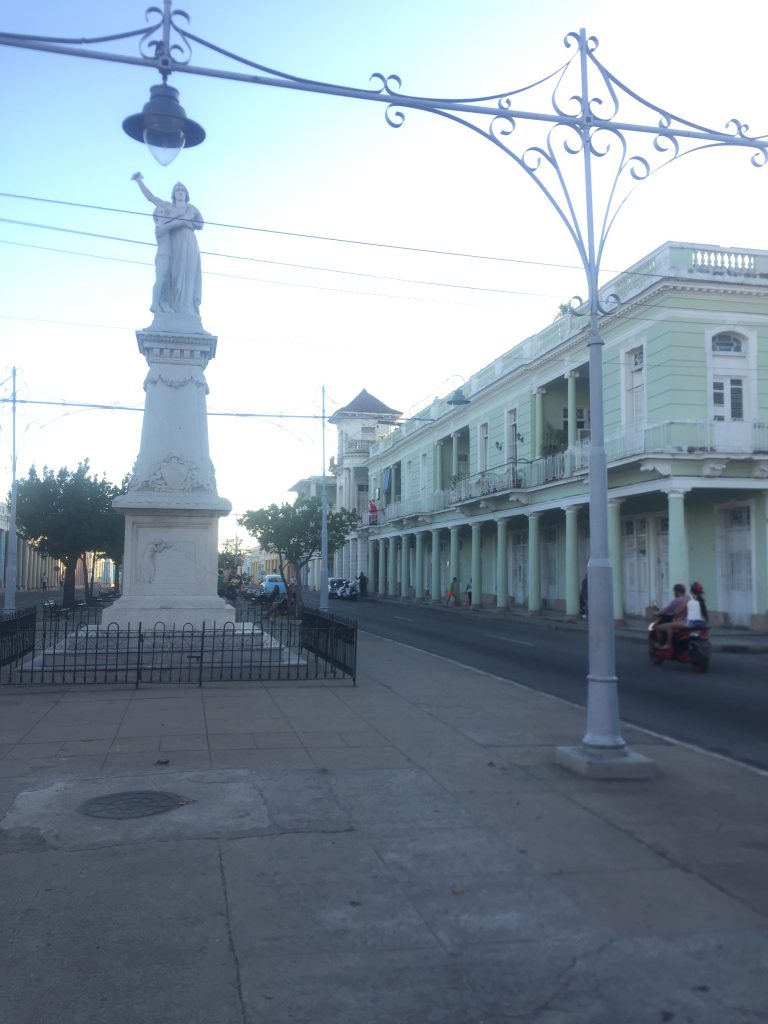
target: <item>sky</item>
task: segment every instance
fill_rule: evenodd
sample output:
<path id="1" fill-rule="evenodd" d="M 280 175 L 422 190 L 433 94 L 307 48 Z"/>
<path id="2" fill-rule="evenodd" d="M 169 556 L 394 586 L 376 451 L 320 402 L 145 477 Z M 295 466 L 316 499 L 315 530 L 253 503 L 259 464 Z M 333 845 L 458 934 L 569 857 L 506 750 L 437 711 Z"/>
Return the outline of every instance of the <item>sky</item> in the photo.
<path id="1" fill-rule="evenodd" d="M 402 127 L 389 127 L 382 104 L 183 74 L 171 76 L 188 116 L 205 126 L 208 138 L 164 168 L 120 130 L 123 118 L 140 111 L 160 75 L 145 68 L 0 46 L 0 113 L 5 145 L 0 171 L 0 399 L 11 398 L 11 369 L 15 366 L 20 401 L 104 404 L 108 411 L 23 403 L 17 409 L 17 475 L 24 478 L 31 465 L 72 468 L 87 457 L 93 471 L 119 483 L 138 455 L 142 415 L 113 407 L 142 407 L 146 363 L 137 350 L 135 331 L 149 326 L 154 253 L 151 209 L 130 178 L 139 169 L 152 192 L 165 197 L 180 179 L 207 223 L 201 234 L 204 328 L 218 337 L 217 355 L 207 370 L 210 448 L 220 494 L 232 502 L 234 515 L 221 523 L 220 540 L 243 534 L 233 517 L 272 502 L 292 501 L 291 485 L 323 470 L 322 388 L 329 416 L 364 389 L 410 416 L 552 321 L 560 304 L 586 292 L 577 252 L 560 219 L 513 160 L 474 132 L 429 113 L 408 110 Z M 732 116 L 749 124 L 752 135 L 768 134 L 764 79 L 764 3 L 746 0 L 735 8 L 710 2 L 642 3 L 493 0 L 394 0 L 380 5 L 355 0 L 186 0 L 190 32 L 250 60 L 301 77 L 366 89 L 372 74 L 399 74 L 405 94 L 462 98 L 487 96 L 522 87 L 555 71 L 571 56 L 563 37 L 583 27 L 600 41 L 596 56 L 638 95 L 680 116 L 721 131 Z M 732 149 L 689 156 L 638 186 L 612 225 L 603 259 L 604 281 L 669 240 L 765 249 L 768 169 L 752 167 L 747 151 Z M 142 28 L 146 7 L 133 1 L 3 0 L 0 31 L 82 39 Z M 0 402 L 0 495 L 12 482 L 11 405 Z M 235 63 L 194 43 L 193 65 L 240 71 Z M 95 47 L 136 55 L 135 41 Z M 326 428 L 326 461 L 335 449 L 335 428 Z M 548 97 L 538 92 L 538 109 L 552 111 Z"/>

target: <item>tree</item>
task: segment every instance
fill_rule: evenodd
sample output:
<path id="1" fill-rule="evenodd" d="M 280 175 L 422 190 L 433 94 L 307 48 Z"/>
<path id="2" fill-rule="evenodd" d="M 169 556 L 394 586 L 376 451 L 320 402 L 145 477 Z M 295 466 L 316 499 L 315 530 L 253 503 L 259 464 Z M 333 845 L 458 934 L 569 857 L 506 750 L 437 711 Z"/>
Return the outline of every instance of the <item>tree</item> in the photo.
<path id="1" fill-rule="evenodd" d="M 38 550 L 62 561 L 65 567 L 63 605 L 74 605 L 76 567 L 78 559 L 82 557 L 88 593 L 88 581 L 85 554 L 88 550 L 106 554 L 117 561 L 121 560 L 124 531 L 124 520 L 121 514 L 112 510 L 112 500 L 122 490 L 106 480 L 89 475 L 89 464 L 86 458 L 74 471 L 64 468 L 54 471 L 45 466 L 41 477 L 32 466 L 27 478 L 18 481 L 17 504 L 17 520 L 19 532 Z"/>
<path id="2" fill-rule="evenodd" d="M 285 570 L 290 564 L 296 573 L 297 593 L 297 609 L 302 607 L 301 571 L 315 555 L 320 554 L 322 525 L 322 504 L 319 498 L 299 497 L 293 505 L 286 503 L 279 506 L 275 504 L 256 511 L 248 511 L 238 519 L 238 523 L 246 528 L 257 540 L 263 549 L 278 554 L 280 574 L 286 584 Z M 328 510 L 327 522 L 328 550 L 329 554 L 342 546 L 348 533 L 357 527 L 358 515 L 354 510 Z"/>
<path id="3" fill-rule="evenodd" d="M 218 555 L 218 569 L 226 572 L 230 570 L 238 568 L 241 563 L 241 552 L 239 542 L 237 538 L 224 541 Z"/>

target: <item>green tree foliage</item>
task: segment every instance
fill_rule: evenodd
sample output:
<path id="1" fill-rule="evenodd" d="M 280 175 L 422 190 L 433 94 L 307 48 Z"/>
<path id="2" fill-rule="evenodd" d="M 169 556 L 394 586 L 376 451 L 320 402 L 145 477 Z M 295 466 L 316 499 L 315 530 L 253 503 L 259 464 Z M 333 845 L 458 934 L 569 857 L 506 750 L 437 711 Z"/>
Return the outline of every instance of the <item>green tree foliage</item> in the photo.
<path id="1" fill-rule="evenodd" d="M 63 605 L 74 605 L 76 565 L 81 557 L 85 568 L 85 551 L 92 551 L 121 561 L 123 551 L 124 519 L 121 514 L 112 510 L 112 499 L 124 490 L 101 478 L 89 475 L 89 462 L 85 459 L 74 471 L 64 468 L 54 471 L 45 466 L 42 476 L 32 467 L 27 478 L 18 481 L 17 504 L 17 520 L 19 532 L 38 550 L 62 561 L 65 567 Z"/>
<path id="2" fill-rule="evenodd" d="M 300 574 L 311 558 L 321 552 L 322 507 L 320 498 L 299 497 L 294 504 L 271 505 L 256 511 L 248 511 L 238 519 L 238 523 L 246 528 L 257 540 L 263 549 L 278 555 L 280 573 L 284 581 L 286 568 L 291 565 L 296 575 L 297 587 L 297 605 L 302 604 Z M 354 510 L 328 510 L 327 525 L 329 554 L 341 547 L 348 533 L 358 525 L 358 516 Z"/>
<path id="3" fill-rule="evenodd" d="M 241 564 L 242 558 L 242 550 L 239 542 L 236 538 L 223 541 L 222 547 L 218 554 L 218 569 L 227 572 L 236 568 Z"/>

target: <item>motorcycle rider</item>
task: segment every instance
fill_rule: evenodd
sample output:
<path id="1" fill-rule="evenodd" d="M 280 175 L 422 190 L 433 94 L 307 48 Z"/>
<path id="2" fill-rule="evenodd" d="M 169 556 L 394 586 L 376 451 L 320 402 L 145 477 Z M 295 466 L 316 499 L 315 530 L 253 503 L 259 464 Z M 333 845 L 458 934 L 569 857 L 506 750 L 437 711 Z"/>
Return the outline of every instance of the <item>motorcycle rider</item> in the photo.
<path id="1" fill-rule="evenodd" d="M 666 650 L 670 648 L 674 631 L 684 625 L 686 620 L 688 600 L 685 585 L 678 583 L 673 586 L 674 597 L 657 615 L 656 635 L 662 634 L 665 642 L 657 645 L 659 650 Z M 664 617 L 672 617 L 664 622 L 659 621 Z"/>

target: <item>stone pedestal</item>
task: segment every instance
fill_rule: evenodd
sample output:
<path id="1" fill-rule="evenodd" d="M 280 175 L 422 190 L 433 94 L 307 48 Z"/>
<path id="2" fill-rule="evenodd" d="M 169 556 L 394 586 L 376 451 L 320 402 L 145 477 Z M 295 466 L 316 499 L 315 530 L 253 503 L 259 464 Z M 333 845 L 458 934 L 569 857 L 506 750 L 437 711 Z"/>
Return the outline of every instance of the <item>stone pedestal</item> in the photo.
<path id="1" fill-rule="evenodd" d="M 234 622 L 234 609 L 217 595 L 218 563 L 218 519 L 231 511 L 231 504 L 217 494 L 214 468 L 209 456 L 206 401 L 208 390 L 204 374 L 208 361 L 215 356 L 217 338 L 204 331 L 197 317 L 157 317 L 150 328 L 137 332 L 138 347 L 150 366 L 144 385 L 146 394 L 140 450 L 127 493 L 114 500 L 114 507 L 126 514 L 126 525 L 122 596 L 104 615 L 102 624 L 150 628 L 159 622 L 170 627 Z"/>

